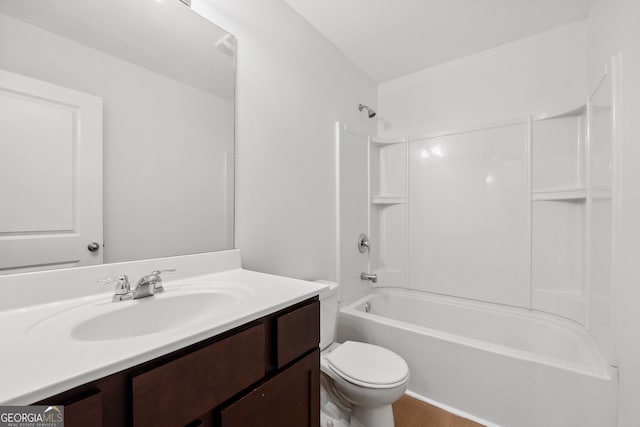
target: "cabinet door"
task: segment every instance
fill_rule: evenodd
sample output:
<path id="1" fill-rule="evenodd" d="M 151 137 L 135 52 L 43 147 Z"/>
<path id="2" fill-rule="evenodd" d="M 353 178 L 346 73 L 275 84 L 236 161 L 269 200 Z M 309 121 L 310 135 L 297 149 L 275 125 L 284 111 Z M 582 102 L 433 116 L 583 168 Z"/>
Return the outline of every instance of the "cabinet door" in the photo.
<path id="1" fill-rule="evenodd" d="M 319 427 L 319 401 L 320 397 L 319 372 L 319 349 L 311 353 L 246 395 L 222 410 L 220 415 L 222 427 L 246 427 L 250 426 L 271 427 Z"/>

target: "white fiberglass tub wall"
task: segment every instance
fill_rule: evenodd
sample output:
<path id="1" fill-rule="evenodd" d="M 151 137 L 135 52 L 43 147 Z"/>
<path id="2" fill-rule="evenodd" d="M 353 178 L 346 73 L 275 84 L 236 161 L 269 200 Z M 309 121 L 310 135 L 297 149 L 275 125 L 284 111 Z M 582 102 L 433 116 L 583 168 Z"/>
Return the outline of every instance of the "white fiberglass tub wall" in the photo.
<path id="1" fill-rule="evenodd" d="M 338 329 L 340 342 L 349 339 L 360 340 L 384 346 L 403 356 L 411 368 L 409 390 L 436 402 L 493 424 L 506 427 L 604 427 L 615 426 L 616 371 L 605 363 L 586 332 L 572 323 L 549 315 L 532 313 L 523 309 L 511 308 L 406 290 L 379 289 L 341 309 Z M 372 309 L 367 313 L 364 308 L 367 301 Z"/>

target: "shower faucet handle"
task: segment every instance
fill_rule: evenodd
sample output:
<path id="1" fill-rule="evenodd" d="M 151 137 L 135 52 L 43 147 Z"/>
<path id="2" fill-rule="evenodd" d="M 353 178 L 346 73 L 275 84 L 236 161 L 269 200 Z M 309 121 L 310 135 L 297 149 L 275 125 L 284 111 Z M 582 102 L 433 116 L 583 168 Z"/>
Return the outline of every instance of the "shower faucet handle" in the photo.
<path id="1" fill-rule="evenodd" d="M 363 233 L 359 235 L 358 242 L 358 248 L 360 253 L 365 253 L 370 251 L 370 243 L 367 235 Z"/>

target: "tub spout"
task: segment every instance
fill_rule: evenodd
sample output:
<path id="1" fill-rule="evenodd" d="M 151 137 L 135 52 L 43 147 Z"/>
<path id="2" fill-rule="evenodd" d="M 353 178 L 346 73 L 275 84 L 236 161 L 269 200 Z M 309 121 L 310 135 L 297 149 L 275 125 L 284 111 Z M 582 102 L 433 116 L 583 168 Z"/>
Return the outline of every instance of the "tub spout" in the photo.
<path id="1" fill-rule="evenodd" d="M 372 274 L 364 273 L 365 272 L 361 273 L 360 278 L 362 280 L 368 280 L 372 282 L 373 283 L 377 283 L 377 274 Z"/>

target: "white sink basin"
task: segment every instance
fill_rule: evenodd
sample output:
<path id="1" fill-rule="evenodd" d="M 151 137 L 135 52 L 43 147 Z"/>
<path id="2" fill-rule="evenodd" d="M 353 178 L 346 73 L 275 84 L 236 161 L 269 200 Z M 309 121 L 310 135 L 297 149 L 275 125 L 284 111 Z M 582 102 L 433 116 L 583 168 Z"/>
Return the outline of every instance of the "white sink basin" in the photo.
<path id="1" fill-rule="evenodd" d="M 71 308 L 43 319 L 30 327 L 27 332 L 30 337 L 37 338 L 53 331 L 63 331 L 77 341 L 96 341 L 119 340 L 174 331 L 205 323 L 215 325 L 241 303 L 243 298 L 251 296 L 253 292 L 249 287 L 238 284 L 214 283 L 216 284 L 186 284 L 167 289 L 165 292 L 141 299 L 116 302 L 112 302 L 103 296 L 84 301 Z"/>
<path id="2" fill-rule="evenodd" d="M 179 327 L 210 316 L 211 312 L 227 311 L 237 303 L 235 296 L 223 293 L 195 293 L 191 294 L 177 295 L 167 298 L 148 297 L 133 301 L 125 307 L 89 319 L 75 326 L 71 331 L 71 336 L 76 339 L 86 341 L 93 341 L 112 340 L 156 333 Z"/>

